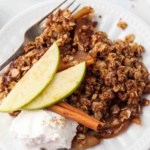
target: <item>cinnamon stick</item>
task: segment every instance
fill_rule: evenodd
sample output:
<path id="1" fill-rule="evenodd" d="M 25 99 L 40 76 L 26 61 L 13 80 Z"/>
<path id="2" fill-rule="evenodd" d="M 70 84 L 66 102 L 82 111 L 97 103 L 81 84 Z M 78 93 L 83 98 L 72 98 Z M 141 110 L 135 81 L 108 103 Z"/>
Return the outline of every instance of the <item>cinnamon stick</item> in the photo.
<path id="1" fill-rule="evenodd" d="M 103 123 L 94 118 L 95 117 L 90 116 L 84 112 L 72 106 L 65 102 L 60 102 L 56 104 L 71 111 L 75 113 L 77 113 L 81 115 L 85 116 L 92 120 L 101 124 L 102 127 L 103 125 Z"/>
<path id="2" fill-rule="evenodd" d="M 93 120 L 93 118 L 84 113 L 84 116 L 82 112 L 82 116 L 81 113 L 73 112 L 70 110 L 65 108 L 58 105 L 54 105 L 48 108 L 48 109 L 65 117 L 73 120 L 76 121 L 81 124 L 87 127 L 88 128 L 89 128 L 97 132 L 99 131 L 102 126 L 102 123 L 97 120 Z M 77 111 L 80 112 L 80 110 Z"/>
<path id="3" fill-rule="evenodd" d="M 76 20 L 84 16 L 94 12 L 94 11 L 91 7 L 85 6 L 87 7 L 84 7 L 80 10 L 76 12 L 73 16 L 74 19 Z"/>

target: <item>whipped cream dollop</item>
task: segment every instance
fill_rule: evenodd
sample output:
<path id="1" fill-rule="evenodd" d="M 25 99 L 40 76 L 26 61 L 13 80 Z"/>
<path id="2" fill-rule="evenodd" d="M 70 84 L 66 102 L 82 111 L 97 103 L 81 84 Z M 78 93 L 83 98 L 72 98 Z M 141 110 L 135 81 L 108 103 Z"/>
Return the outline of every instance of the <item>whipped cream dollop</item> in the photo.
<path id="1" fill-rule="evenodd" d="M 10 132 L 11 136 L 17 140 L 21 141 L 27 148 L 27 149 L 31 148 L 35 148 L 35 150 L 42 148 L 46 149 L 47 150 L 56 150 L 60 148 L 67 148 L 67 149 L 71 148 L 71 144 L 72 140 L 76 134 L 76 129 L 78 124 L 74 121 L 68 119 L 53 112 L 44 110 L 38 110 L 36 111 L 22 111 L 13 121 L 11 126 L 10 127 Z"/>

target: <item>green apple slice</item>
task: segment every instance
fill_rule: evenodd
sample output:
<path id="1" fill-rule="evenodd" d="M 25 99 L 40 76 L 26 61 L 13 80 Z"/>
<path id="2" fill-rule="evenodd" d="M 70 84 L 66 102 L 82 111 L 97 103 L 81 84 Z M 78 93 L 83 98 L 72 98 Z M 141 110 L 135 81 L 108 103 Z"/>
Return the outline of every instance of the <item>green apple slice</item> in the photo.
<path id="1" fill-rule="evenodd" d="M 58 46 L 55 42 L 48 50 L 39 60 L 38 62 L 34 64 L 31 68 L 21 79 L 11 91 L 7 96 L 7 97 L 2 100 L 2 104 L 0 106 L 0 111 L 7 112 L 11 112 L 17 110 L 30 102 L 38 95 L 42 92 L 42 91 L 50 82 L 53 78 L 57 70 L 60 58 Z"/>
<path id="2" fill-rule="evenodd" d="M 23 107 L 23 109 L 31 110 L 35 109 L 39 109 L 47 107 L 52 105 L 62 100 L 72 94 L 78 87 L 83 79 L 85 72 L 86 65 L 85 62 L 79 64 L 64 71 L 57 73 L 53 80 L 46 88 L 43 92 L 30 103 Z"/>

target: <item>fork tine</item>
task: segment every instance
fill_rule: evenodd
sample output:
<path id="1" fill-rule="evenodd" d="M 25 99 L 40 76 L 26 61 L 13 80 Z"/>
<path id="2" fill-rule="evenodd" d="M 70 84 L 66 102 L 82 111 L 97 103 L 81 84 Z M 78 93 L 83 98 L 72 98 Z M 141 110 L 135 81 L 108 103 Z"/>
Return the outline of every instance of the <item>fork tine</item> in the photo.
<path id="1" fill-rule="evenodd" d="M 40 23 L 46 19 L 49 15 L 53 13 L 65 3 L 69 0 L 65 0 L 61 3 L 48 14 L 43 18 L 41 20 L 40 19 L 38 23 L 40 24 Z M 66 9 L 73 5 L 76 0 L 74 0 L 68 5 L 67 5 L 65 9 Z"/>
<path id="2" fill-rule="evenodd" d="M 69 8 L 76 0 L 72 1 L 68 6 L 67 5 L 65 9 Z"/>
<path id="3" fill-rule="evenodd" d="M 82 4 L 80 4 L 74 8 L 71 13 L 73 14 L 80 6 Z"/>
<path id="4" fill-rule="evenodd" d="M 69 0 L 66 0 L 64 1 L 57 6 L 57 7 L 52 10 L 50 14 L 52 13 L 59 8 L 61 7 L 59 6 L 61 6 L 65 3 L 67 3 L 65 2 Z"/>
<path id="5" fill-rule="evenodd" d="M 42 18 L 42 19 L 38 21 L 39 24 L 44 20 L 51 14 L 59 8 L 65 3 L 69 0 L 65 0 L 56 7 L 48 14 Z"/>

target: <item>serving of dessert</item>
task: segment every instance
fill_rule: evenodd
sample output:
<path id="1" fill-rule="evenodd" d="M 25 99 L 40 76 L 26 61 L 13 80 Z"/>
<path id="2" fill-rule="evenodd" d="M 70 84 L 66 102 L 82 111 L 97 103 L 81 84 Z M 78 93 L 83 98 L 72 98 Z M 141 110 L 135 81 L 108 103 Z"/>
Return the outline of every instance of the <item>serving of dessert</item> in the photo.
<path id="1" fill-rule="evenodd" d="M 43 33 L 34 40 L 29 42 L 24 48 L 24 54 L 20 56 L 12 62 L 6 72 L 0 76 L 0 98 L 1 100 L 0 111 L 7 113 L 13 117 L 13 120 L 9 130 L 10 136 L 14 141 L 15 145 L 22 145 L 22 150 L 55 150 L 63 148 L 77 150 L 84 150 L 93 146 L 100 144 L 102 139 L 110 138 L 117 136 L 128 128 L 132 123 L 141 124 L 141 113 L 144 106 L 149 105 L 149 101 L 142 95 L 150 93 L 150 86 L 149 73 L 142 60 L 142 54 L 145 50 L 143 46 L 133 41 L 136 37 L 132 34 L 123 40 L 117 39 L 113 41 L 109 39 L 106 33 L 97 29 L 98 23 L 94 16 L 94 9 L 87 5 L 73 15 L 69 9 L 62 10 L 60 9 L 48 16 L 43 26 Z M 122 22 L 123 29 L 127 28 L 123 24 L 123 20 Z"/>

